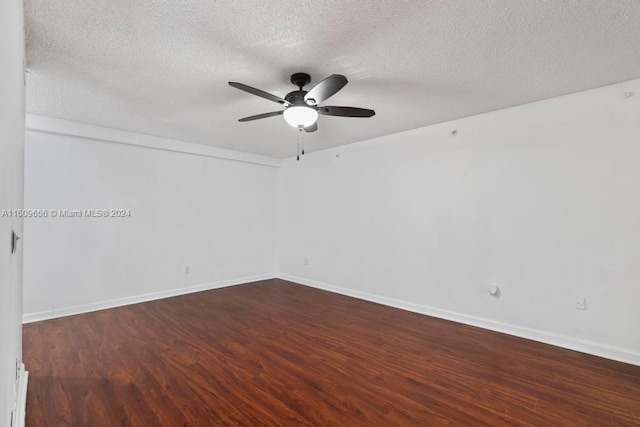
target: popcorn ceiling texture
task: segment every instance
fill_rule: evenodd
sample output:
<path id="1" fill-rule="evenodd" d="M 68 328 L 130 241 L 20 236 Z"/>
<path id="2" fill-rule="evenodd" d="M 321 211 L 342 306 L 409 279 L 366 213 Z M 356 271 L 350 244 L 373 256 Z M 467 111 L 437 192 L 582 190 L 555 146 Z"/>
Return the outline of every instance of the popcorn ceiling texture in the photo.
<path id="1" fill-rule="evenodd" d="M 301 71 L 312 75 L 312 84 L 333 73 L 345 74 L 351 83 L 324 104 L 373 108 L 378 114 L 369 120 L 320 116 L 318 132 L 305 135 L 308 152 L 640 77 L 640 0 L 558 0 L 538 1 L 510 0 L 386 1 L 300 0 L 246 1 L 25 0 L 27 45 L 27 112 L 282 158 L 295 154 L 297 133 L 279 117 L 238 124 L 240 117 L 282 109 L 279 105 L 229 87 L 227 81 L 237 81 L 283 96 L 295 88 L 289 81 L 290 73 Z"/>

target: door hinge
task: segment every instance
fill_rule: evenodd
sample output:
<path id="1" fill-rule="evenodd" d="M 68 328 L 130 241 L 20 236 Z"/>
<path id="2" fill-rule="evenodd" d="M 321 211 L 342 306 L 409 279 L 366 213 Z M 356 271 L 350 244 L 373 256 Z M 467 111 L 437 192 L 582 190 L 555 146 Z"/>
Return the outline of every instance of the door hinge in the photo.
<path id="1" fill-rule="evenodd" d="M 11 253 L 14 254 L 17 250 L 17 244 L 19 239 L 20 241 L 20 237 L 12 230 L 11 241 Z"/>

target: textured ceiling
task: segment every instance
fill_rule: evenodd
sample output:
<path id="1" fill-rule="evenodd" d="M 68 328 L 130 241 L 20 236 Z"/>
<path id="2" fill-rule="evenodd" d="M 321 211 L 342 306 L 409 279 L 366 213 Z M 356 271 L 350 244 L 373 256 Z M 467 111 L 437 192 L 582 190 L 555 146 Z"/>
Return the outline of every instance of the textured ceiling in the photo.
<path id="1" fill-rule="evenodd" d="M 227 86 L 227 81 L 238 81 L 281 96 L 296 88 L 288 81 L 290 73 L 301 71 L 312 75 L 312 84 L 331 74 L 345 74 L 351 83 L 323 105 L 344 105 L 376 109 L 377 116 L 367 119 L 320 116 L 318 132 L 305 135 L 308 152 L 640 77 L 640 0 L 551 0 L 345 1 L 257 0 L 251 1 L 25 0 L 27 41 L 27 112 L 282 158 L 296 154 L 297 131 L 286 124 L 281 116 L 245 123 L 236 122 L 238 118 L 280 109 L 279 105 Z"/>

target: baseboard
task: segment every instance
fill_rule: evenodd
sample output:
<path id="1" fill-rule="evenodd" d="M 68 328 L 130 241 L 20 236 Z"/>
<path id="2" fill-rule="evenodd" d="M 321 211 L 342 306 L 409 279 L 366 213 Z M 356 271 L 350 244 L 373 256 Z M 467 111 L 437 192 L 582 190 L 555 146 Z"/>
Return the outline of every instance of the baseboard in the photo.
<path id="1" fill-rule="evenodd" d="M 424 305 L 412 303 L 387 297 L 337 286 L 309 279 L 283 274 L 278 274 L 278 278 L 304 285 L 376 303 L 426 315 L 453 321 L 548 344 L 597 356 L 618 361 L 640 366 L 640 354 L 629 350 L 548 332 L 482 318 L 436 308 Z"/>
<path id="2" fill-rule="evenodd" d="M 21 363 L 17 384 L 16 405 L 13 415 L 11 427 L 24 427 L 25 425 L 26 408 L 27 390 L 29 372 L 25 370 L 25 365 Z"/>
<path id="3" fill-rule="evenodd" d="M 150 293 L 80 305 L 58 308 L 53 311 L 44 311 L 24 314 L 22 318 L 23 324 L 67 316 L 85 313 L 134 304 L 192 293 L 248 283 L 263 280 L 272 279 L 276 277 L 276 273 L 267 273 L 265 274 L 249 276 L 222 281 L 214 282 Z"/>

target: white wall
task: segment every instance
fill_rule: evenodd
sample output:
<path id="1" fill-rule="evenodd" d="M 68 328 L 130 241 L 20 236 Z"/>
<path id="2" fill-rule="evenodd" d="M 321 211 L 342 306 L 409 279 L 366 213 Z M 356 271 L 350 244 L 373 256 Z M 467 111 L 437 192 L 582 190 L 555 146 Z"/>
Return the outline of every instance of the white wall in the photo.
<path id="1" fill-rule="evenodd" d="M 25 110 L 24 103 L 24 82 L 23 65 L 24 61 L 23 8 L 22 2 L 18 0 L 0 1 L 0 212 L 6 209 L 18 209 L 22 208 L 24 135 Z M 22 235 L 22 221 L 18 218 L 0 216 L 0 427 L 9 426 L 16 399 L 16 359 L 21 359 L 21 324 L 20 319 L 22 311 L 21 303 L 22 293 L 21 277 L 22 265 L 22 245 L 18 244 L 18 251 L 12 256 L 10 249 L 11 229 Z"/>
<path id="2" fill-rule="evenodd" d="M 276 168 L 266 165 L 215 158 L 204 155 L 109 142 L 104 140 L 44 132 L 40 129 L 26 131 L 25 207 L 35 209 L 131 209 L 131 218 L 50 218 L 25 220 L 24 320 L 30 321 L 156 298 L 273 276 L 275 271 L 275 214 Z M 160 139 L 89 126 L 100 138 L 114 134 L 161 146 Z M 172 149 L 201 152 L 190 144 L 173 141 Z M 55 120 L 57 128 L 74 129 L 88 126 Z M 190 266 L 191 274 L 185 274 L 185 266 Z M 246 155 L 253 162 L 256 156 Z"/>
<path id="3" fill-rule="evenodd" d="M 282 277 L 319 287 L 638 364 L 640 361 L 640 80 L 620 84 L 393 135 L 307 155 L 299 163 L 292 159 L 285 161 L 279 175 L 279 270 Z M 499 299 L 488 295 L 489 284 L 498 283 L 502 291 Z M 577 297 L 587 297 L 587 311 L 575 310 Z M 625 92 L 635 92 L 635 96 L 625 97 Z"/>
<path id="4" fill-rule="evenodd" d="M 191 147 L 192 154 L 178 153 L 186 143 L 149 143 L 145 149 L 145 137 L 120 132 L 125 145 L 102 141 L 114 132 L 104 128 L 81 132 L 87 125 L 71 124 L 53 133 L 37 126 L 27 133 L 26 207 L 49 209 L 131 208 L 131 219 L 32 219 L 25 223 L 25 320 L 61 315 L 190 291 L 279 274 L 297 282 L 629 362 L 640 364 L 640 286 L 640 166 L 640 79 L 616 85 L 455 121 L 306 155 L 299 163 L 289 158 L 278 171 L 278 163 L 246 156 L 248 163 L 212 158 Z M 576 298 L 587 296 L 587 311 L 575 310 Z M 500 284 L 500 298 L 491 297 L 488 291 L 490 283 Z M 186 264 L 192 267 L 191 275 L 183 274 Z"/>

